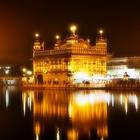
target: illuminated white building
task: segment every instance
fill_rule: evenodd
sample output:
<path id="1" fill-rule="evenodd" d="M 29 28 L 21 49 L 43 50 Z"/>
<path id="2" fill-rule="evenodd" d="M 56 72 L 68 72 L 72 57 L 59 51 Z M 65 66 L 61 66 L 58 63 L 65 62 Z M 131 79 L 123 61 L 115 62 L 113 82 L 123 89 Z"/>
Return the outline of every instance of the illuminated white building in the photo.
<path id="1" fill-rule="evenodd" d="M 139 79 L 140 77 L 140 57 L 138 56 L 134 57 L 124 57 L 112 58 L 108 61 L 107 66 L 107 75 L 112 78 L 123 78 L 124 74 L 126 73 L 128 74 L 130 78 L 137 79 Z"/>

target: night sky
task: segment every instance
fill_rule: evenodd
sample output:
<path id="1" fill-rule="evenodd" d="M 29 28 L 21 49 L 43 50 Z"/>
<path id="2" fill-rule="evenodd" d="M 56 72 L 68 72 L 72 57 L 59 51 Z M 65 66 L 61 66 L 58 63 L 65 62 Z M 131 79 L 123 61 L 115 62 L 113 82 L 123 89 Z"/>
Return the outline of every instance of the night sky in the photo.
<path id="1" fill-rule="evenodd" d="M 55 40 L 54 37 L 58 32 L 64 39 L 65 35 L 69 35 L 69 27 L 72 23 L 76 23 L 78 26 L 78 34 L 86 39 L 87 37 L 91 38 L 92 42 L 95 43 L 95 39 L 97 34 L 98 29 L 103 28 L 108 41 L 108 50 L 115 56 L 140 56 L 140 3 L 138 0 L 130 2 L 128 1 L 115 1 L 99 0 L 85 1 L 75 1 L 67 1 L 69 0 L 62 1 L 58 0 L 58 1 L 47 2 L 47 0 L 40 0 L 36 1 L 28 0 L 29 1 L 23 0 L 14 1 L 10 0 L 13 2 L 6 2 L 4 3 L 0 2 L 0 64 L 7 64 L 5 63 L 14 64 L 19 64 L 23 65 L 31 63 L 32 53 L 32 49 L 34 33 L 38 31 L 41 35 L 41 38 L 45 40 L 46 48 L 51 48 Z"/>

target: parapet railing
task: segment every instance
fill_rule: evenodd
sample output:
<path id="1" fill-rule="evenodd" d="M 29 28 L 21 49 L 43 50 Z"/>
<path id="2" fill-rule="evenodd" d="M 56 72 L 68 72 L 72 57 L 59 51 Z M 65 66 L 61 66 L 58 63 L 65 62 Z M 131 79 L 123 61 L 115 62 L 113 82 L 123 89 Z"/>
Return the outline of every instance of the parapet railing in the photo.
<path id="1" fill-rule="evenodd" d="M 107 53 L 101 52 L 97 51 L 99 50 L 91 49 L 73 49 L 69 48 L 71 49 L 67 48 L 69 49 L 61 49 L 51 50 L 47 50 L 35 52 L 35 56 L 44 56 L 53 55 L 68 54 L 80 54 L 95 55 L 99 55 L 97 54 L 101 55 L 105 55 Z"/>

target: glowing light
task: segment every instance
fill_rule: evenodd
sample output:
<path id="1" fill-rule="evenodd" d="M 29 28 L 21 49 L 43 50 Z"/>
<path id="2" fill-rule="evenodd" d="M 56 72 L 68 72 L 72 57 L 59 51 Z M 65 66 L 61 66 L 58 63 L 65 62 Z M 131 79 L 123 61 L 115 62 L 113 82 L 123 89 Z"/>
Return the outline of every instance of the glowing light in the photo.
<path id="1" fill-rule="evenodd" d="M 36 140 L 39 140 L 39 136 L 40 135 L 36 134 Z"/>
<path id="2" fill-rule="evenodd" d="M 26 113 L 26 94 L 24 92 L 22 96 L 24 97 L 22 97 L 23 101 L 23 112 L 25 117 Z"/>
<path id="3" fill-rule="evenodd" d="M 113 108 L 114 106 L 114 98 L 113 94 L 111 98 L 112 104 Z"/>
<path id="4" fill-rule="evenodd" d="M 89 44 L 91 42 L 89 38 L 88 37 L 87 41 Z"/>
<path id="5" fill-rule="evenodd" d="M 89 94 L 89 99 L 90 103 L 92 103 L 99 102 L 97 103 L 102 102 L 107 102 L 109 104 L 111 100 L 111 98 L 110 94 Z"/>
<path id="6" fill-rule="evenodd" d="M 100 36 L 101 35 L 105 32 L 101 29 L 99 31 Z"/>
<path id="7" fill-rule="evenodd" d="M 80 105 L 86 105 L 84 104 L 88 103 L 88 99 L 86 95 L 82 95 L 80 94 L 76 96 L 76 102 Z"/>
<path id="8" fill-rule="evenodd" d="M 27 71 L 27 75 L 32 75 L 32 71 Z"/>
<path id="9" fill-rule="evenodd" d="M 32 105 L 32 100 L 31 96 L 29 96 L 27 102 L 28 100 L 28 106 L 30 109 L 31 111 Z"/>
<path id="10" fill-rule="evenodd" d="M 133 103 L 135 106 L 136 112 L 138 109 L 138 99 L 136 95 L 129 95 L 129 102 Z"/>
<path id="11" fill-rule="evenodd" d="M 77 29 L 77 26 L 75 25 L 71 25 L 70 28 L 70 30 L 74 35 Z"/>
<path id="12" fill-rule="evenodd" d="M 125 99 L 125 112 L 127 116 L 128 108 L 127 99 Z"/>
<path id="13" fill-rule="evenodd" d="M 101 139 L 102 140 L 104 140 L 103 136 Z"/>
<path id="14" fill-rule="evenodd" d="M 57 34 L 55 38 L 57 39 L 55 40 L 57 40 L 61 39 L 60 38 L 59 34 L 58 36 Z"/>
<path id="15" fill-rule="evenodd" d="M 35 33 L 35 37 L 38 38 L 39 37 L 39 33 Z"/>
<path id="16" fill-rule="evenodd" d="M 10 71 L 9 70 L 5 70 L 5 74 L 9 74 Z"/>
<path id="17" fill-rule="evenodd" d="M 4 68 L 9 69 L 11 68 L 11 66 L 7 66 Z"/>
<path id="18" fill-rule="evenodd" d="M 110 94 L 93 94 L 85 95 L 80 94 L 76 95 L 76 102 L 80 105 L 84 105 L 88 103 L 89 104 L 93 104 L 97 102 L 99 103 L 100 102 L 105 102 L 109 104 L 111 100 L 111 98 Z"/>
<path id="19" fill-rule="evenodd" d="M 76 93 L 71 99 L 71 104 L 72 114 L 71 119 L 73 123 L 78 122 L 82 124 L 86 124 L 88 121 L 88 123 L 94 120 L 95 122 L 96 123 L 102 121 L 106 122 L 107 118 L 107 103 L 109 99 L 110 101 L 110 94 L 104 93 L 89 93 L 91 94 L 84 93 L 86 94 L 80 93 Z M 101 137 L 100 138 L 108 135 L 108 131 L 106 126 L 100 127 L 100 129 L 97 125 L 97 135 Z M 79 137 L 76 137 L 78 133 L 77 134 L 70 131 L 69 136 L 68 134 L 68 139 L 73 139 L 74 135 L 77 139 Z M 107 124 L 105 123 L 104 123 L 105 125 Z M 69 130 L 68 131 L 69 133 Z"/>
<path id="20" fill-rule="evenodd" d="M 68 140 L 77 140 L 78 138 L 78 133 L 75 129 L 72 129 L 68 130 L 67 134 Z"/>
<path id="21" fill-rule="evenodd" d="M 40 124 L 38 122 L 35 124 L 35 128 L 36 140 L 39 140 L 40 130 Z"/>
<path id="22" fill-rule="evenodd" d="M 60 132 L 58 127 L 57 129 L 56 140 L 60 140 Z"/>
<path id="23" fill-rule="evenodd" d="M 108 71 L 108 75 L 111 75 L 109 76 L 113 75 L 112 76 L 115 75 L 116 75 L 117 78 L 123 78 L 124 73 L 126 72 L 130 77 L 131 78 L 137 79 L 135 78 L 137 78 L 139 74 L 136 70 L 136 69 L 131 68 L 127 68 L 127 66 L 125 65 L 120 67 L 119 68 L 119 69 L 114 70 L 110 70 Z"/>
<path id="24" fill-rule="evenodd" d="M 28 69 L 24 68 L 21 70 L 25 73 L 27 70 Z"/>
<path id="25" fill-rule="evenodd" d="M 76 81 L 77 82 L 81 82 L 85 80 L 86 81 L 90 80 L 90 78 L 87 73 L 81 72 L 77 72 L 79 73 L 75 73 L 73 77 Z"/>
<path id="26" fill-rule="evenodd" d="M 9 105 L 9 93 L 7 89 L 6 88 L 6 93 L 5 97 L 6 103 L 6 109 Z"/>
<path id="27" fill-rule="evenodd" d="M 137 112 L 138 110 L 138 100 L 136 96 L 135 98 L 135 108 Z"/>
<path id="28" fill-rule="evenodd" d="M 68 108 L 69 115 L 70 119 L 72 115 L 72 106 L 70 101 Z"/>

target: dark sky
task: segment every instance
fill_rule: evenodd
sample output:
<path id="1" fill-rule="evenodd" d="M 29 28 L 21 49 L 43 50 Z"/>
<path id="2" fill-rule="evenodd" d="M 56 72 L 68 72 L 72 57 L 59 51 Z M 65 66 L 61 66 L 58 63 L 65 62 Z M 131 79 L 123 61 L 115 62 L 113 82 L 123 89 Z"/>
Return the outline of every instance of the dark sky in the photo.
<path id="1" fill-rule="evenodd" d="M 68 27 L 72 23 L 76 23 L 78 26 L 78 34 L 85 38 L 89 37 L 95 42 L 96 35 L 99 28 L 104 28 L 106 36 L 108 40 L 108 50 L 116 56 L 133 56 L 140 55 L 140 2 L 136 1 L 124 1 L 122 2 L 118 0 L 116 2 L 112 1 L 104 0 L 94 0 L 90 1 L 86 0 L 81 1 L 75 0 L 71 1 L 67 0 L 63 1 L 59 0 L 57 1 L 37 0 L 16 0 L 18 1 L 10 0 L 13 2 L 0 2 L 0 64 L 5 63 L 14 63 L 23 65 L 31 62 L 32 52 L 33 36 L 35 32 L 40 32 L 41 36 L 45 41 L 46 47 L 50 47 L 54 40 L 54 35 L 57 33 L 61 34 L 63 37 L 69 33 Z"/>

